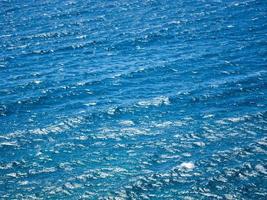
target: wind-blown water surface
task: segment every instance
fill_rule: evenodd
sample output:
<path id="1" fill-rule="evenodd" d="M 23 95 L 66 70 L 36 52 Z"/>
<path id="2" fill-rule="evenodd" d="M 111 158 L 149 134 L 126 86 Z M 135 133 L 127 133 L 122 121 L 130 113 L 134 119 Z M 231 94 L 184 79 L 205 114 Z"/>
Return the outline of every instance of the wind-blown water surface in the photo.
<path id="1" fill-rule="evenodd" d="M 267 180 L 266 89 L 267 2 L 260 0 L 245 0 L 161 1 L 138 1 L 134 0 L 108 1 L 101 0 L 89 1 L 33 1 L 27 0 L 15 1 L 11 0 L 0 2 L 0 180 L 0 199 L 265 199 L 267 194 Z"/>

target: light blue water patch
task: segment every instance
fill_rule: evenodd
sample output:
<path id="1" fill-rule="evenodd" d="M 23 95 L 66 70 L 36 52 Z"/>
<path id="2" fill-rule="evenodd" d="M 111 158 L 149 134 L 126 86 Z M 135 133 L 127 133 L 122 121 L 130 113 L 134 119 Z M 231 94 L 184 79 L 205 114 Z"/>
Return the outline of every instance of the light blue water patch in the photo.
<path id="1" fill-rule="evenodd" d="M 16 1 L 0 1 L 0 188 L 0 199 L 265 199 L 267 195 L 267 170 L 266 99 L 267 82 L 266 78 L 267 2 L 258 0 L 194 1 L 138 1 L 134 0 L 114 1 L 32 1 L 28 0 Z"/>

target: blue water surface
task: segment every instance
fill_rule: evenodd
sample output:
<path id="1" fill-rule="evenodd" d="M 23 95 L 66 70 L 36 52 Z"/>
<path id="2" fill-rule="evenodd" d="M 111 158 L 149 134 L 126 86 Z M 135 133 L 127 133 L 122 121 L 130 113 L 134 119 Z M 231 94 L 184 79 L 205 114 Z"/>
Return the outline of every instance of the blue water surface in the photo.
<path id="1" fill-rule="evenodd" d="M 183 199 L 187 200 L 212 199 L 242 200 L 266 199 L 267 193 L 267 111 L 266 107 L 267 99 L 267 1 L 261 0 L 121 0 L 116 1 L 96 0 L 72 0 L 68 1 L 56 0 L 2 0 L 0 6 L 0 199 L 120 199 Z"/>

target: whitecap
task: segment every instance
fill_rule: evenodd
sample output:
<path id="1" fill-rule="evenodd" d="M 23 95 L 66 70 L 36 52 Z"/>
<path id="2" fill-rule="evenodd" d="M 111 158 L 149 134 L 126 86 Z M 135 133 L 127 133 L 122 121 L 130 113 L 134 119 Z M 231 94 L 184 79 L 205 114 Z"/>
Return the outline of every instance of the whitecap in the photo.
<path id="1" fill-rule="evenodd" d="M 19 177 L 17 173 L 11 173 L 7 174 L 8 177 L 17 178 Z"/>
<path id="2" fill-rule="evenodd" d="M 130 128 L 124 128 L 120 130 L 125 134 L 129 136 L 138 135 L 147 135 L 148 133 L 147 131 L 149 130 L 144 129 L 132 128 L 128 127 Z"/>
<path id="3" fill-rule="evenodd" d="M 193 144 L 200 147 L 204 147 L 205 145 L 205 143 L 203 142 L 197 141 L 199 142 L 193 142 Z"/>
<path id="4" fill-rule="evenodd" d="M 116 110 L 116 107 L 110 107 L 107 111 L 108 114 L 110 115 L 114 115 Z"/>
<path id="5" fill-rule="evenodd" d="M 39 84 L 43 81 L 39 80 L 34 80 L 33 82 L 36 84 Z"/>
<path id="6" fill-rule="evenodd" d="M 231 118 L 226 119 L 232 122 L 239 122 L 244 120 L 244 118 L 242 117 L 234 117 L 232 118 Z"/>
<path id="7" fill-rule="evenodd" d="M 170 126 L 171 124 L 172 126 L 172 122 L 170 121 L 166 121 L 161 123 L 157 123 L 156 122 L 155 127 L 161 128 L 165 128 Z"/>
<path id="8" fill-rule="evenodd" d="M 176 126 L 180 126 L 184 125 L 184 123 L 180 121 L 177 121 L 173 122 L 173 125 Z"/>
<path id="9" fill-rule="evenodd" d="M 129 126 L 135 125 L 134 124 L 134 122 L 130 120 L 123 120 L 119 122 L 120 125 Z"/>
<path id="10" fill-rule="evenodd" d="M 38 128 L 28 131 L 32 134 L 41 135 L 46 135 L 50 133 L 52 133 L 56 134 L 61 133 L 65 131 L 78 126 L 83 122 L 84 118 L 82 117 L 74 117 L 65 120 L 57 124 L 51 125 L 44 128 Z"/>
<path id="11" fill-rule="evenodd" d="M 9 146 L 12 147 L 10 146 L 14 147 L 18 147 L 18 144 L 15 142 L 2 142 L 1 144 L 0 142 L 0 147 L 5 146 Z"/>
<path id="12" fill-rule="evenodd" d="M 68 189 L 74 189 L 82 187 L 82 185 L 81 184 L 73 183 L 68 183 L 70 182 L 64 184 L 64 186 Z"/>
<path id="13" fill-rule="evenodd" d="M 18 184 L 21 185 L 25 185 L 29 184 L 29 181 L 19 181 Z"/>
<path id="14" fill-rule="evenodd" d="M 90 103 L 86 103 L 83 105 L 88 106 L 95 106 L 96 104 L 96 102 L 88 102 Z"/>
<path id="15" fill-rule="evenodd" d="M 193 162 L 183 162 L 180 166 L 181 169 L 191 170 L 195 168 L 195 166 Z"/>
<path id="16" fill-rule="evenodd" d="M 162 96 L 158 96 L 160 97 L 156 97 L 150 100 L 143 100 L 138 102 L 138 105 L 143 106 L 150 106 L 154 105 L 152 106 L 168 105 L 170 104 L 170 101 L 168 97 Z"/>
<path id="17" fill-rule="evenodd" d="M 255 168 L 257 171 L 266 175 L 267 173 L 267 172 L 264 166 L 260 164 L 257 164 L 255 167 Z"/>

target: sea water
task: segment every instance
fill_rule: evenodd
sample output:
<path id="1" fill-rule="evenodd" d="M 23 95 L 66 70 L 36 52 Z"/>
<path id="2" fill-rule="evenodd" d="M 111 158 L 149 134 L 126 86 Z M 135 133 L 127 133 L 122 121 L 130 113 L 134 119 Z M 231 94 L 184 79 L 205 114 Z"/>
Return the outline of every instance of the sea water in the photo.
<path id="1" fill-rule="evenodd" d="M 263 0 L 185 0 L 146 0 L 142 1 L 132 0 L 107 1 L 101 0 L 41 1 L 25 0 L 2 0 L 0 6 L 0 199 L 170 199 L 265 199 L 267 194 L 267 149 L 266 118 L 267 82 L 266 78 L 267 32 L 267 2 Z"/>

